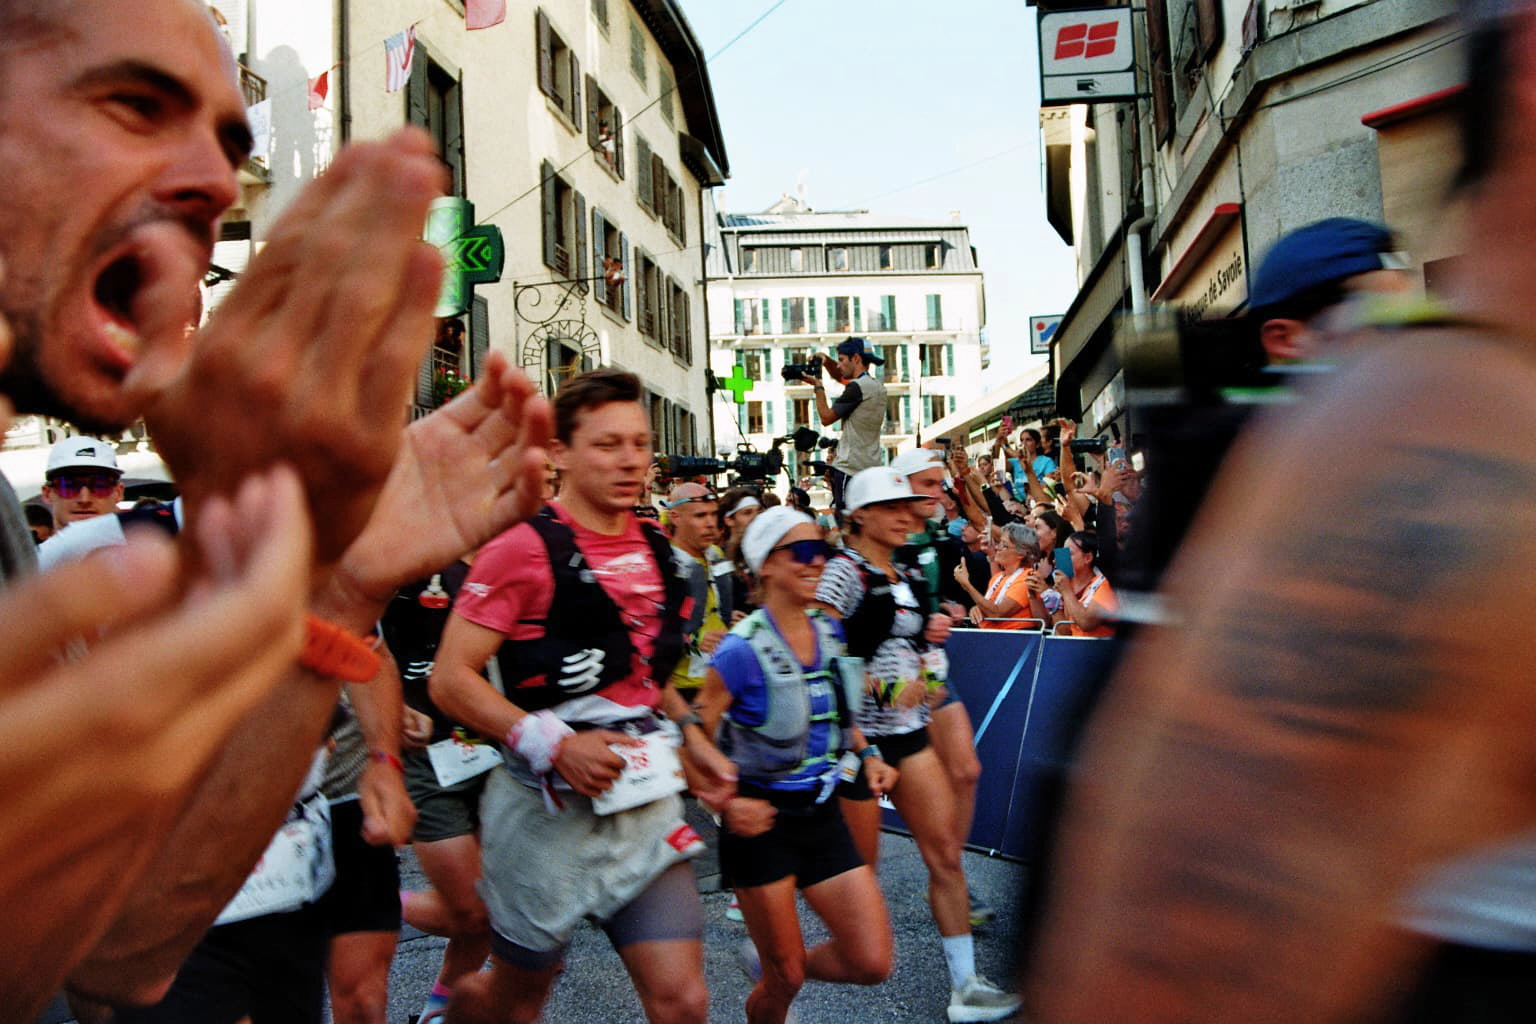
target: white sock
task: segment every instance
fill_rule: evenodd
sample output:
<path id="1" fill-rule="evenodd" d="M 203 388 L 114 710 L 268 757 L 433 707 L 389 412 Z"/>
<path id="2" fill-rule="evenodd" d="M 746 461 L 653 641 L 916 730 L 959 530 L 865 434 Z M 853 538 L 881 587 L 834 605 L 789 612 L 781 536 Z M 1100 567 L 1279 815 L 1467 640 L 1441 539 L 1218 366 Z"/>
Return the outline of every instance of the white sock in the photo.
<path id="1" fill-rule="evenodd" d="M 942 937 L 943 948 L 951 979 L 952 988 L 958 989 L 976 973 L 975 964 L 973 938 L 969 932 L 961 935 Z"/>

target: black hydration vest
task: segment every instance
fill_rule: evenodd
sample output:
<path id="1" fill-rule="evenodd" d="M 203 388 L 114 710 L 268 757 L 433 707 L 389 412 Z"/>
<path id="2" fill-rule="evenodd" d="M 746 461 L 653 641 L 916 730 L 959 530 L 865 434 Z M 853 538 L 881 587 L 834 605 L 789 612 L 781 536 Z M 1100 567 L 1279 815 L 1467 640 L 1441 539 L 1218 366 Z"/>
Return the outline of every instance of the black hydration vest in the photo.
<path id="1" fill-rule="evenodd" d="M 850 656 L 870 660 L 884 641 L 890 639 L 897 612 L 897 605 L 892 589 L 893 584 L 884 573 L 860 560 L 850 558 L 863 576 L 865 595 L 853 613 L 843 621 L 847 651 Z M 916 613 L 926 618 L 930 600 L 927 584 L 921 573 L 911 567 L 895 564 L 896 572 L 911 588 L 917 603 Z M 920 649 L 924 646 L 921 633 L 908 639 Z"/>
<path id="2" fill-rule="evenodd" d="M 619 610 L 590 569 L 570 527 L 548 505 L 529 523 L 545 545 L 555 585 L 546 619 L 522 620 L 522 624 L 543 626 L 543 635 L 535 640 L 505 640 L 496 657 L 506 698 L 525 711 L 545 710 L 578 696 L 595 693 L 629 676 L 636 649 Z M 649 665 L 649 676 L 658 686 L 665 685 L 683 654 L 683 607 L 687 597 L 687 583 L 675 570 L 670 542 L 657 526 L 641 521 L 640 527 L 662 579 L 665 593 L 660 630 Z"/>

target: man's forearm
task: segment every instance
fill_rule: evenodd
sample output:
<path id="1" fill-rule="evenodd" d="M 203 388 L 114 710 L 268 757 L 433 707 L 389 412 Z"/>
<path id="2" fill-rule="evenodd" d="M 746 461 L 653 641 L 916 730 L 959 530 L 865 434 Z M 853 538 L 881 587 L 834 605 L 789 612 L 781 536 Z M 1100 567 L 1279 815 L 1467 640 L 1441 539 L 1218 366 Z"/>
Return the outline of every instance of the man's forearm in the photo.
<path id="1" fill-rule="evenodd" d="M 184 810 L 176 817 L 159 852 L 100 942 L 71 976 L 70 986 L 90 995 L 132 1005 L 154 998 L 171 981 L 184 959 L 239 888 L 285 818 L 327 728 L 339 694 L 339 684 L 299 669 L 261 706 L 241 723 Z"/>
<path id="2" fill-rule="evenodd" d="M 819 418 L 823 426 L 831 426 L 838 422 L 838 417 L 829 402 L 824 387 L 815 387 L 814 392 L 814 398 Z"/>
<path id="3" fill-rule="evenodd" d="M 397 666 L 387 649 L 380 649 L 381 667 L 374 679 L 367 684 L 347 684 L 346 689 L 348 699 L 356 715 L 360 731 L 369 749 L 398 755 L 401 745 L 401 734 L 403 719 L 403 690 Z"/>

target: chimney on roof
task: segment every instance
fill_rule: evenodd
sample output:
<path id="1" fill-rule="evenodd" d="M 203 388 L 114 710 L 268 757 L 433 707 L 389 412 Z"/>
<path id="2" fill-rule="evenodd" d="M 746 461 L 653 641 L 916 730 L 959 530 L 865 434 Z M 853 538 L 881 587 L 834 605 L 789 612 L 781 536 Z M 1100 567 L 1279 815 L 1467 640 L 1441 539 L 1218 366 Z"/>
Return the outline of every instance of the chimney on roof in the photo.
<path id="1" fill-rule="evenodd" d="M 958 210 L 951 210 L 950 213 L 951 223 L 956 226 L 960 226 L 962 223 L 961 212 Z"/>

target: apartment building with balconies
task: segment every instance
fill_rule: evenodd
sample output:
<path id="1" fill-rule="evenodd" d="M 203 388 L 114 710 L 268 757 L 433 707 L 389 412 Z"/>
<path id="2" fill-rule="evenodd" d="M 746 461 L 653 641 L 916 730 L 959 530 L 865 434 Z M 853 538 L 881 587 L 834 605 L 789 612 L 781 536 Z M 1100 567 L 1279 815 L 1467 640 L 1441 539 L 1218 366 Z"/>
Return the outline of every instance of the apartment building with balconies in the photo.
<path id="1" fill-rule="evenodd" d="M 782 379 L 785 365 L 808 362 L 813 353 L 831 353 L 846 336 L 863 336 L 880 349 L 886 363 L 874 369 L 886 385 L 888 400 L 884 445 L 892 454 L 937 421 L 982 393 L 981 373 L 989 361 L 981 338 L 985 320 L 984 280 L 967 230 L 957 215 L 927 221 L 865 211 L 815 212 L 797 197 L 786 196 L 764 213 L 717 215 L 708 255 L 711 368 L 723 384 L 714 401 L 716 443 L 726 448 L 743 439 L 762 449 L 802 425 L 837 433 L 818 424 L 811 387 Z M 744 379 L 748 386 L 737 404 L 732 386 Z"/>

